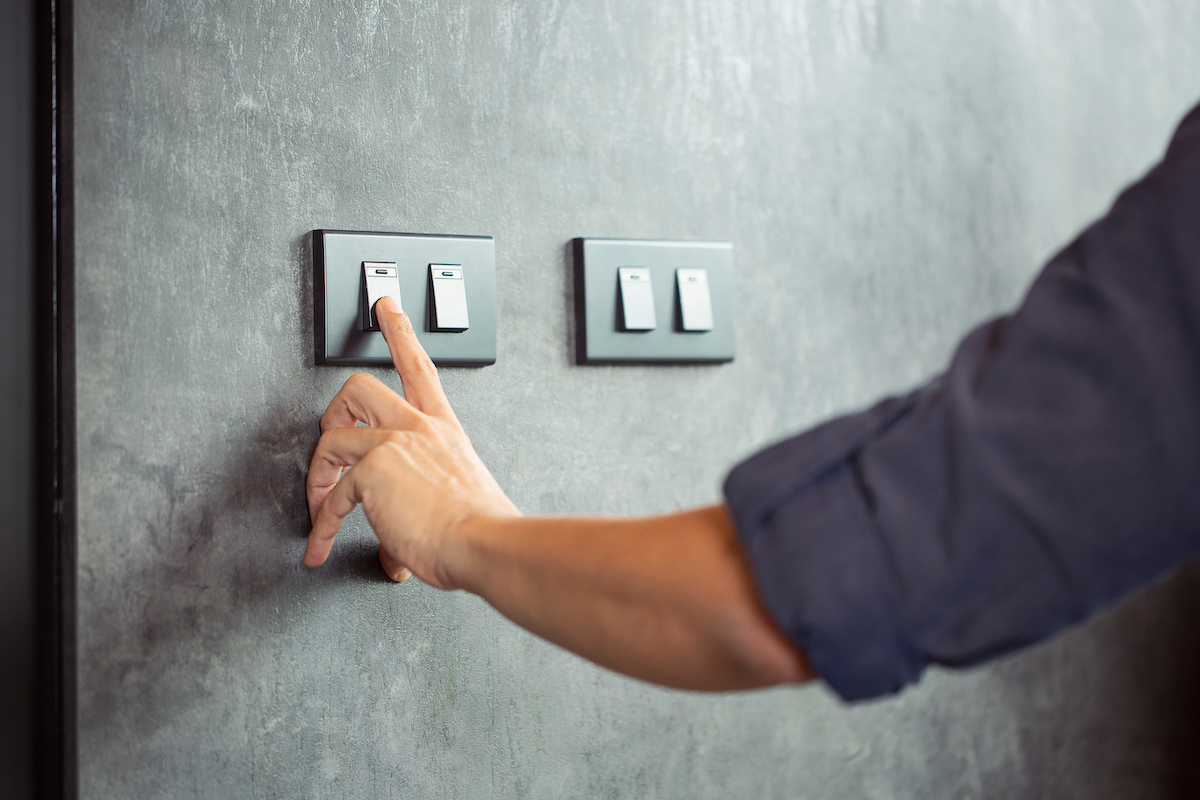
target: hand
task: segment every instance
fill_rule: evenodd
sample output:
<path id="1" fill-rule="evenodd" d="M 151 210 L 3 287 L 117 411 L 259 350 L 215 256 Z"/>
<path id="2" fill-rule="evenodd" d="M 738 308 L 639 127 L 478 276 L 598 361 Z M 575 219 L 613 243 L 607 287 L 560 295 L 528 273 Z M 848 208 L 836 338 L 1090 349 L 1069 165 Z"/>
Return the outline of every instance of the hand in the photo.
<path id="1" fill-rule="evenodd" d="M 724 690 L 806 680 L 815 675 L 805 658 L 777 628 L 763 607 L 728 511 L 721 505 L 654 518 L 622 519 L 572 517 L 523 519 L 481 462 L 448 404 L 432 363 L 419 344 L 409 320 L 391 299 L 383 298 L 375 309 L 405 391 L 403 398 L 369 374 L 354 375 L 345 383 L 321 419 L 322 436 L 310 464 L 307 488 L 313 527 L 303 561 L 310 568 L 324 563 L 345 517 L 360 503 L 380 542 L 380 560 L 387 575 L 400 582 L 413 574 L 437 588 L 471 590 L 522 627 L 602 665 L 639 678 L 682 688 Z"/>
<path id="2" fill-rule="evenodd" d="M 383 298 L 376 304 L 376 313 L 404 390 L 403 398 L 372 375 L 361 373 L 350 377 L 321 417 L 322 436 L 310 462 L 307 492 L 312 528 L 304 557 L 305 566 L 314 567 L 324 563 L 346 516 L 360 503 L 380 542 L 380 560 L 386 574 L 395 581 L 404 581 L 412 574 L 440 589 L 455 589 L 454 556 L 462 554 L 454 533 L 475 515 L 520 516 L 478 456 L 448 403 L 434 366 L 417 339 L 409 318 L 392 298 Z M 355 427 L 359 421 L 370 427 Z"/>

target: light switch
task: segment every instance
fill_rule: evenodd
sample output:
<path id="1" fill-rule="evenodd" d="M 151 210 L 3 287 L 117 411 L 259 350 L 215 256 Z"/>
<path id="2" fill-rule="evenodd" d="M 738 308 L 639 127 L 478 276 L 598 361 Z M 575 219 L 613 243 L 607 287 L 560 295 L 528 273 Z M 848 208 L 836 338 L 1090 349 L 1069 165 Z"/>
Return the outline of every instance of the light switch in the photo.
<path id="1" fill-rule="evenodd" d="M 379 327 L 375 311 L 375 304 L 381 298 L 387 296 L 393 297 L 402 307 L 399 279 L 396 262 L 385 262 L 363 261 L 362 265 L 364 281 L 365 299 L 361 317 L 362 331 L 378 331 Z"/>
<path id="2" fill-rule="evenodd" d="M 462 267 L 458 265 L 430 264 L 430 284 L 432 293 L 431 326 L 434 331 L 443 332 L 459 332 L 468 330 L 469 325 L 467 300 Z"/>
<path id="3" fill-rule="evenodd" d="M 618 271 L 624 326 L 624 331 L 653 331 L 656 327 L 656 319 L 650 269 L 635 267 L 620 267 Z"/>
<path id="4" fill-rule="evenodd" d="M 676 273 L 681 315 L 681 326 L 683 331 L 692 332 L 704 332 L 713 330 L 713 314 L 708 282 L 707 270 L 702 268 L 677 268 Z"/>
<path id="5" fill-rule="evenodd" d="M 573 240 L 570 253 L 574 278 L 576 359 L 580 364 L 721 363 L 735 359 L 735 330 L 733 246 L 728 242 L 580 238 Z M 645 290 L 645 301 L 654 303 L 658 326 L 629 334 L 627 322 L 636 322 L 636 313 L 630 306 L 640 288 Z M 624 279 L 629 264 L 649 275 L 641 281 Z"/>
<path id="6" fill-rule="evenodd" d="M 497 362 L 497 308 L 495 241 L 489 236 L 326 230 L 314 230 L 308 238 L 311 245 L 314 365 L 347 365 L 392 368 L 392 357 L 383 334 L 362 330 L 372 322 L 367 294 L 367 279 L 382 278 L 398 279 L 397 294 L 401 294 L 417 338 L 436 366 L 484 366 Z M 435 294 L 441 300 L 448 282 L 464 287 L 465 306 L 457 319 L 447 319 L 447 309 L 441 309 L 438 322 L 463 328 L 434 328 Z M 434 281 L 430 266 L 460 271 L 460 280 Z M 610 288 L 609 327 L 617 313 L 615 307 L 617 290 L 615 285 Z M 381 269 L 395 267 L 396 277 L 366 271 L 364 264 Z M 618 264 L 614 264 L 605 276 L 611 281 Z M 688 266 L 706 266 L 701 262 L 679 262 Z M 383 294 L 372 291 L 372 305 Z"/>

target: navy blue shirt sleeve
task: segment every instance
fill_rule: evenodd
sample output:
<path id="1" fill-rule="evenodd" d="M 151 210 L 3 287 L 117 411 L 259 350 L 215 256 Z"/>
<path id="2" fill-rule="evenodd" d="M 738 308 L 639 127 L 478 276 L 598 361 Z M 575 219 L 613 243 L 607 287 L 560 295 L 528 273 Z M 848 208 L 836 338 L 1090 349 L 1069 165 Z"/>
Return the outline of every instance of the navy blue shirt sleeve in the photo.
<path id="1" fill-rule="evenodd" d="M 737 466 L 726 479 L 725 494 L 765 603 L 780 627 L 805 651 L 827 683 L 847 701 L 893 692 L 916 680 L 927 663 L 970 666 L 1046 637 L 1178 567 L 1200 551 L 1200 106 L 1185 117 L 1160 165 L 1119 197 L 1110 212 L 1048 263 L 1015 313 L 984 324 L 964 338 L 945 373 L 916 392 L 827 423 L 769 448 Z"/>

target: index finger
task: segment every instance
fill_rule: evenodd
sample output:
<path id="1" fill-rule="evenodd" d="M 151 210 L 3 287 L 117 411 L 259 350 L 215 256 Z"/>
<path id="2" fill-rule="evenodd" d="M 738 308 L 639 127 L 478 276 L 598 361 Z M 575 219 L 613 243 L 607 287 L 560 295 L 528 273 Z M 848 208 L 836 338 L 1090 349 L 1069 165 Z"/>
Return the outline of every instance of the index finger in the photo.
<path id="1" fill-rule="evenodd" d="M 408 315 L 401 310 L 394 298 L 383 297 L 375 305 L 376 314 L 397 371 L 403 384 L 405 399 L 417 409 L 433 416 L 444 417 L 453 417 L 453 413 L 442 387 L 435 366 L 418 340 Z"/>

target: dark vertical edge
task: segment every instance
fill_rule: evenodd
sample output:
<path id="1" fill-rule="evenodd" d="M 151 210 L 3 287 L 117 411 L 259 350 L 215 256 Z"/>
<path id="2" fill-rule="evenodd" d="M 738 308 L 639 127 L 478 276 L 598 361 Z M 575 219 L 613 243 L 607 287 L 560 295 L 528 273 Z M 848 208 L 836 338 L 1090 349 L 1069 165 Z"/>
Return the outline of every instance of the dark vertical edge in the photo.
<path id="1" fill-rule="evenodd" d="M 325 269 L 325 230 L 316 230 L 311 235 L 313 275 L 314 351 L 314 364 L 319 365 L 326 362 L 326 317 L 325 310 L 326 292 Z"/>
<path id="2" fill-rule="evenodd" d="M 678 273 L 678 266 L 672 270 L 672 293 L 673 297 L 672 320 L 672 331 L 681 334 L 686 333 L 683 327 L 682 308 L 682 298 L 680 292 Z"/>
<path id="3" fill-rule="evenodd" d="M 436 303 L 434 297 L 433 274 L 433 269 L 432 265 L 428 265 L 425 270 L 425 283 L 426 289 L 425 293 L 424 321 L 423 330 L 426 332 L 433 332 L 437 331 Z"/>
<path id="4" fill-rule="evenodd" d="M 492 337 L 492 351 L 490 360 L 485 359 L 482 365 L 486 366 L 496 364 L 498 357 L 501 325 L 500 318 L 500 308 L 499 265 L 496 247 L 496 242 L 494 236 L 488 235 L 486 238 L 490 253 L 491 271 L 491 312 L 492 325 L 491 329 Z M 469 292 L 470 287 L 469 283 L 465 288 Z M 472 297 L 468 293 L 468 298 Z M 466 277 L 464 272 L 464 281 Z"/>
<path id="5" fill-rule="evenodd" d="M 78 767 L 77 643 L 77 541 L 78 527 L 76 392 L 76 323 L 74 77 L 74 0 L 55 0 L 56 13 L 56 168 L 57 251 L 56 256 L 58 354 L 59 508 L 58 518 L 59 574 L 60 663 L 58 681 L 61 696 L 59 761 L 61 770 L 61 797 L 74 799 L 79 796 Z"/>
<path id="6" fill-rule="evenodd" d="M 728 298 L 729 308 L 730 354 L 728 358 L 721 360 L 726 363 L 734 361 L 736 357 L 737 337 L 736 333 L 737 329 L 736 272 L 736 263 L 734 259 L 734 248 L 731 241 L 728 245 L 729 257 L 729 279 Z"/>
<path id="7" fill-rule="evenodd" d="M 35 281 L 37 392 L 37 473 L 38 695 L 35 737 L 36 796 L 56 799 L 78 797 L 75 628 L 76 540 L 75 355 L 72 3 L 68 0 L 51 0 L 38 4 L 38 87 L 37 220 L 38 254 Z"/>
<path id="8" fill-rule="evenodd" d="M 5 421 L 0 468 L 0 506 L 4 513 L 0 533 L 0 640 L 4 647 L 0 657 L 0 797 L 24 800 L 34 797 L 35 716 L 38 712 L 36 692 L 38 667 L 37 613 L 38 609 L 36 547 L 38 528 L 37 511 L 36 368 L 34 283 L 38 258 L 37 169 L 37 141 L 41 133 L 37 108 L 38 72 L 38 9 L 36 0 L 8 2 L 0 35 L 0 106 L 5 112 L 0 119 L 0 241 L 4 241 L 4 258 L 0 260 L 0 339 L 4 344 L 4 358 L 0 365 L 0 415 Z"/>
<path id="9" fill-rule="evenodd" d="M 585 240 L 581 238 L 572 239 L 570 251 L 572 255 L 572 272 L 574 284 L 574 301 L 575 355 L 577 364 L 588 364 L 586 328 L 586 299 L 584 273 L 584 248 Z"/>

